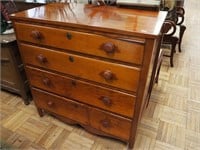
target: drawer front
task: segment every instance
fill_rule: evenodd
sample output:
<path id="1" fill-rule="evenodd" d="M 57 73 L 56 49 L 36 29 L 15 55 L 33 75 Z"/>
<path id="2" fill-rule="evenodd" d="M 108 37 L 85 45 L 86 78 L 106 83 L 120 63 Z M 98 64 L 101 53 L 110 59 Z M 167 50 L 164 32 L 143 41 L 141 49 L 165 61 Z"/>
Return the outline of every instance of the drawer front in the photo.
<path id="1" fill-rule="evenodd" d="M 29 64 L 52 70 L 58 71 L 64 73 L 75 76 L 79 78 L 82 78 L 90 80 L 109 85 L 114 87 L 121 88 L 125 90 L 133 91 L 137 91 L 138 84 L 140 72 L 140 69 L 138 68 L 122 65 L 99 60 L 66 53 L 52 50 L 24 44 L 20 44 L 22 55 L 26 64 Z"/>
<path id="2" fill-rule="evenodd" d="M 86 125 L 88 124 L 88 112 L 86 106 L 84 105 L 70 100 L 56 95 L 33 88 L 32 87 L 32 92 L 34 101 L 37 107 L 57 114 L 61 116 L 66 117 L 73 120 L 77 121 Z"/>
<path id="3" fill-rule="evenodd" d="M 34 43 L 53 47 L 65 49 L 93 55 L 98 56 L 99 56 L 111 59 L 120 60 L 126 62 L 137 64 L 142 64 L 143 55 L 144 49 L 144 45 L 137 42 L 130 42 L 114 39 L 107 37 L 99 35 L 92 34 L 67 30 L 48 27 L 33 25 L 24 24 L 20 23 L 15 23 L 17 31 L 17 36 L 19 40 L 21 40 Z"/>
<path id="4" fill-rule="evenodd" d="M 67 97 L 71 99 L 75 99 L 81 102 L 94 106 L 113 112 L 130 118 L 133 116 L 135 100 L 135 96 L 105 88 L 82 81 L 62 76 L 57 74 L 44 71 L 30 67 L 27 67 L 26 70 L 29 77 L 30 82 L 32 86 L 37 87 L 50 92 L 53 92 L 60 95 Z"/>
<path id="5" fill-rule="evenodd" d="M 92 127 L 104 132 L 108 134 L 110 134 L 125 140 L 128 140 L 130 135 L 131 125 L 131 121 L 125 118 L 117 116 L 114 115 L 97 109 L 92 108 L 89 110 L 89 114 L 90 124 Z"/>

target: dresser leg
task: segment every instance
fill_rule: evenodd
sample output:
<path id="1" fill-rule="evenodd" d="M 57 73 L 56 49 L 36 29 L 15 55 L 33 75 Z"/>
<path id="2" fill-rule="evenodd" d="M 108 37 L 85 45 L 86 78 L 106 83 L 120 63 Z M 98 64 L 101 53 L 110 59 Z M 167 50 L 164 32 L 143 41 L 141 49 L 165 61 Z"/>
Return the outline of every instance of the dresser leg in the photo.
<path id="1" fill-rule="evenodd" d="M 128 144 L 128 150 L 132 150 L 134 145 L 134 141 L 130 141 Z"/>
<path id="2" fill-rule="evenodd" d="M 37 109 L 38 113 L 40 117 L 43 117 L 44 115 L 44 113 L 42 109 L 38 108 Z"/>
<path id="3" fill-rule="evenodd" d="M 28 100 L 24 100 L 24 104 L 27 105 L 31 104 L 30 103 Z"/>
<path id="4" fill-rule="evenodd" d="M 26 86 L 22 89 L 24 90 L 21 90 L 21 96 L 24 101 L 25 106 L 26 105 L 30 104 L 31 99 L 32 101 L 32 96 L 28 86 Z"/>

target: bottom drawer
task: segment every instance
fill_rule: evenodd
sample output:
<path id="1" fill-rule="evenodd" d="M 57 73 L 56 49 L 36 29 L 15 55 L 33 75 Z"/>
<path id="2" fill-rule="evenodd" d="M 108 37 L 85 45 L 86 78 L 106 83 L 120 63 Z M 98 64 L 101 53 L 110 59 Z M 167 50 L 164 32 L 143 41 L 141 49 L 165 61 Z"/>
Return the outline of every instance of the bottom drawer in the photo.
<path id="1" fill-rule="evenodd" d="M 34 88 L 32 88 L 32 92 L 34 100 L 38 108 L 40 108 L 56 114 L 75 121 L 88 127 L 98 130 L 97 134 L 101 132 L 111 136 L 112 137 L 116 137 L 117 139 L 121 139 L 125 141 L 129 140 L 130 133 L 131 127 L 131 120 L 113 114 L 105 111 L 88 106 L 84 104 L 79 103 L 47 92 Z"/>
<path id="2" fill-rule="evenodd" d="M 87 125 L 88 123 L 87 107 L 84 105 L 70 100 L 56 95 L 33 88 L 32 87 L 32 92 L 34 101 L 37 107 L 59 115 L 70 119 L 81 123 Z"/>

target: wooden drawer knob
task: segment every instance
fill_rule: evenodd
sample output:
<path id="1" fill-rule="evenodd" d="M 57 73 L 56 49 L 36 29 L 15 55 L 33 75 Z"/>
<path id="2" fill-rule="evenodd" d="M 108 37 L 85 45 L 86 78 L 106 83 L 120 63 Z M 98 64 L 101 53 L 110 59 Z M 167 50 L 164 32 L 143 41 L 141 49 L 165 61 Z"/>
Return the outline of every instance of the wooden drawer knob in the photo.
<path id="1" fill-rule="evenodd" d="M 77 84 L 75 80 L 71 80 L 71 84 L 72 86 L 76 86 L 76 84 Z"/>
<path id="2" fill-rule="evenodd" d="M 103 127 L 108 128 L 111 126 L 111 123 L 109 119 L 105 119 L 100 121 Z"/>
<path id="3" fill-rule="evenodd" d="M 51 107 L 52 107 L 54 103 L 52 101 L 48 101 L 47 105 Z"/>
<path id="4" fill-rule="evenodd" d="M 101 49 L 105 51 L 106 53 L 111 54 L 116 53 L 114 52 L 118 49 L 117 48 L 113 43 L 109 42 L 102 44 Z"/>
<path id="5" fill-rule="evenodd" d="M 72 39 L 72 34 L 68 32 L 66 35 L 67 39 L 70 40 Z"/>
<path id="6" fill-rule="evenodd" d="M 108 107 L 112 106 L 112 101 L 109 97 L 103 96 L 102 95 L 99 99 L 104 103 L 104 105 L 108 106 Z"/>
<path id="7" fill-rule="evenodd" d="M 42 79 L 42 80 L 44 84 L 44 85 L 49 86 L 50 86 L 50 80 L 47 78 L 46 78 Z"/>
<path id="8" fill-rule="evenodd" d="M 35 30 L 31 32 L 31 37 L 36 40 L 41 40 L 42 39 L 42 35 L 41 32 L 40 32 L 36 30 Z"/>
<path id="9" fill-rule="evenodd" d="M 37 57 L 37 59 L 40 63 L 45 64 L 47 62 L 47 58 L 41 54 L 40 53 Z"/>
<path id="10" fill-rule="evenodd" d="M 101 75 L 106 81 L 112 81 L 112 80 L 117 78 L 115 76 L 110 70 L 106 70 L 102 72 Z"/>
<path id="11" fill-rule="evenodd" d="M 70 62 L 74 62 L 75 61 L 73 56 L 69 56 L 69 58 L 68 58 Z"/>

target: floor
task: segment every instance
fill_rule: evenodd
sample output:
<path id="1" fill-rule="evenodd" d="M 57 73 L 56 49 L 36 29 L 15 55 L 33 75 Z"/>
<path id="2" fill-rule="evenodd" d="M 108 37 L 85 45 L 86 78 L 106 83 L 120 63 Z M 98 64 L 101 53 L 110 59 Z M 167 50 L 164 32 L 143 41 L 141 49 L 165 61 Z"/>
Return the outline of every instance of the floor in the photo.
<path id="1" fill-rule="evenodd" d="M 175 53 L 175 67 L 173 68 L 169 67 L 169 62 L 166 57 L 162 65 L 159 83 L 154 87 L 149 106 L 143 115 L 138 127 L 134 150 L 141 150 L 200 150 L 200 42 L 200 15 L 199 11 L 200 7 L 200 0 L 186 0 L 185 4 L 186 14 L 186 18 L 185 23 L 187 27 L 185 35 L 184 34 L 182 53 Z M 1 94 L 0 112 L 1 122 L 1 139 L 4 145 L 8 144 L 10 149 L 40 150 L 44 149 L 61 150 L 102 150 L 106 149 L 115 150 L 123 150 L 127 149 L 127 145 L 124 143 L 119 141 L 90 134 L 78 126 L 70 126 L 59 121 L 50 116 L 46 115 L 42 118 L 39 117 L 33 102 L 27 106 L 24 105 L 20 97 L 2 91 Z"/>

